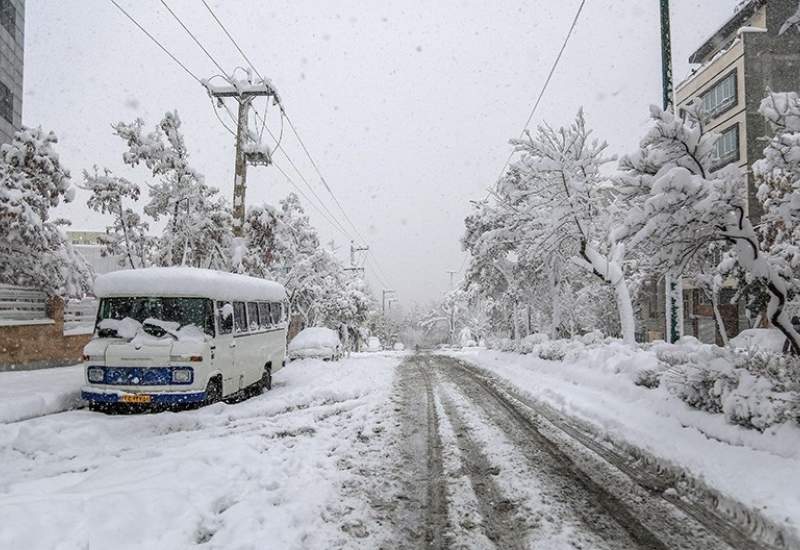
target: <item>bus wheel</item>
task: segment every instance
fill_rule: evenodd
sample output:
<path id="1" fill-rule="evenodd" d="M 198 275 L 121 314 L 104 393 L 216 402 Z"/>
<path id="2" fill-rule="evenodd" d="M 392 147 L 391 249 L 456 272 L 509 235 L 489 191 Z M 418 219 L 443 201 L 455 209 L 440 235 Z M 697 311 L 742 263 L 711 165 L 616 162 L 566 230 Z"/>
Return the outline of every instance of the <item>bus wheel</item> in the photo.
<path id="1" fill-rule="evenodd" d="M 267 364 L 264 368 L 264 371 L 262 375 L 261 385 L 262 389 L 266 390 L 268 391 L 272 389 L 272 382 L 271 365 Z"/>
<path id="2" fill-rule="evenodd" d="M 206 401 L 205 401 L 207 405 L 212 404 L 218 402 L 222 400 L 222 383 L 219 378 L 215 377 L 210 380 L 207 386 L 206 393 Z"/>

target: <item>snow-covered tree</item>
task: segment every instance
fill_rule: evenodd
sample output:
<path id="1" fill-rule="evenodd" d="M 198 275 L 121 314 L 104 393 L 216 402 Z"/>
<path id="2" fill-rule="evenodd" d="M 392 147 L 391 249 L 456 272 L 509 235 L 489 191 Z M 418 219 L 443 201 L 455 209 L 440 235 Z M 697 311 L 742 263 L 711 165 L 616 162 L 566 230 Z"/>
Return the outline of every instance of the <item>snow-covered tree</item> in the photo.
<path id="1" fill-rule="evenodd" d="M 59 227 L 68 222 L 51 219 L 49 212 L 63 201 L 70 202 L 74 197 L 69 171 L 62 166 L 54 147 L 58 140 L 53 132 L 44 132 L 41 128 L 24 128 L 16 133 L 11 143 L 3 145 L 0 149 L 0 282 L 34 286 L 54 295 L 81 297 L 90 288 L 92 276 L 90 267 L 68 242 Z"/>
<path id="2" fill-rule="evenodd" d="M 105 246 L 104 255 L 120 256 L 120 265 L 133 269 L 149 266 L 153 241 L 148 235 L 149 224 L 142 220 L 141 216 L 126 203 L 130 202 L 134 203 L 139 200 L 140 190 L 138 185 L 120 177 L 114 176 L 110 170 L 104 169 L 101 173 L 95 166 L 92 172 L 84 171 L 84 182 L 81 187 L 91 192 L 87 205 L 95 211 L 113 216 L 113 224 L 107 228 L 106 233 L 99 240 Z"/>
<path id="3" fill-rule="evenodd" d="M 228 267 L 230 254 L 232 217 L 226 202 L 219 194 L 217 189 L 206 185 L 203 176 L 189 165 L 189 155 L 181 130 L 181 122 L 177 112 L 167 112 L 152 132 L 145 133 L 143 120 L 139 119 L 129 124 L 121 122 L 113 126 L 116 134 L 124 140 L 128 148 L 123 155 L 124 162 L 132 167 L 143 163 L 157 180 L 155 184 L 149 186 L 149 201 L 144 207 L 144 212 L 155 220 L 166 219 L 166 225 L 162 235 L 157 240 L 155 260 L 158 265 L 186 265 L 224 269 Z"/>
<path id="4" fill-rule="evenodd" d="M 606 144 L 593 138 L 580 110 L 571 126 L 555 129 L 547 125 L 540 126 L 536 133 L 512 142 L 521 156 L 499 182 L 495 196 L 497 205 L 480 204 L 467 221 L 467 231 L 464 241 L 465 246 L 482 265 L 493 267 L 503 274 L 510 292 L 523 290 L 529 302 L 534 288 L 542 289 L 555 300 L 552 307 L 553 333 L 560 322 L 558 297 L 568 263 L 579 266 L 614 289 L 623 339 L 629 343 L 634 343 L 635 331 L 632 305 L 623 269 L 625 245 L 608 241 L 608 233 L 617 210 L 611 187 L 599 169 L 608 160 L 605 156 Z"/>
<path id="5" fill-rule="evenodd" d="M 445 294 L 442 300 L 422 319 L 421 324 L 422 328 L 430 329 L 438 325 L 446 327 L 448 340 L 450 344 L 456 344 L 456 336 L 460 330 L 468 325 L 469 313 L 469 294 L 465 291 L 461 289 L 454 289 Z"/>
<path id="6" fill-rule="evenodd" d="M 800 337 L 792 326 L 784 310 L 791 286 L 790 276 L 774 255 L 763 251 L 758 235 L 746 215 L 743 177 L 739 169 L 731 165 L 714 170 L 713 147 L 719 135 L 706 132 L 697 106 L 690 108 L 686 117 L 682 118 L 654 106 L 651 110 L 653 125 L 640 144 L 639 150 L 621 159 L 620 168 L 626 172 L 618 181 L 619 189 L 629 201 L 629 209 L 625 220 L 614 232 L 614 239 L 634 247 L 646 241 L 653 245 L 657 260 L 665 266 L 686 266 L 694 256 L 706 250 L 713 241 L 726 241 L 731 243 L 736 260 L 749 277 L 764 283 L 770 295 L 767 313 L 771 321 L 789 340 L 793 353 L 800 353 Z"/>
<path id="7" fill-rule="evenodd" d="M 353 327 L 364 323 L 373 301 L 362 279 L 344 270 L 340 261 L 328 250 L 321 246 L 319 237 L 295 194 L 290 194 L 275 208 L 268 205 L 249 207 L 244 227 L 245 249 L 241 259 L 241 264 L 247 274 L 276 280 L 286 287 L 292 312 L 300 314 L 307 326 L 326 325 L 336 329 L 341 324 Z"/>

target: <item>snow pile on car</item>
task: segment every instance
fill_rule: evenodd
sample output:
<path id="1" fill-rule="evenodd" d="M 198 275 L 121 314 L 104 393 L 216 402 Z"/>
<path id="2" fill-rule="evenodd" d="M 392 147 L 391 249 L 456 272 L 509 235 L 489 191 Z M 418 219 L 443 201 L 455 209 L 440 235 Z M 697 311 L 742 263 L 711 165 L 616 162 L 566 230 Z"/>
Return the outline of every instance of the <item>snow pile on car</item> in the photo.
<path id="1" fill-rule="evenodd" d="M 290 352 L 304 349 L 335 348 L 339 343 L 339 338 L 337 332 L 325 327 L 308 327 L 302 331 L 292 339 L 288 346 Z"/>

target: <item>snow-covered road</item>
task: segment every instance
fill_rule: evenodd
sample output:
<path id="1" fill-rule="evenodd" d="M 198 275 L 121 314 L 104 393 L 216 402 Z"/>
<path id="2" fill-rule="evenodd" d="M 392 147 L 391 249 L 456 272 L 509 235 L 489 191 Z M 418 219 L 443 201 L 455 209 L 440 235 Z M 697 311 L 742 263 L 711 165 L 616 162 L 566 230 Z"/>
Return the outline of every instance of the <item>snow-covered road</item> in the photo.
<path id="1" fill-rule="evenodd" d="M 274 390 L 236 405 L 220 404 L 192 411 L 131 416 L 108 416 L 83 410 L 58 413 L 0 426 L 0 548 L 187 548 L 199 545 L 210 548 L 326 549 L 333 548 L 495 548 L 690 549 L 767 548 L 704 509 L 677 496 L 670 484 L 571 429 L 568 424 L 492 374 L 455 358 L 424 354 L 387 354 L 356 355 L 341 362 L 298 361 L 276 375 Z"/>
<path id="2" fill-rule="evenodd" d="M 387 469 L 385 477 L 393 480 L 404 513 L 394 514 L 402 524 L 394 527 L 407 536 L 394 547 L 517 548 L 668 549 L 677 548 L 761 548 L 725 524 L 712 525 L 699 509 L 677 507 L 661 494 L 666 487 L 646 487 L 539 415 L 536 409 L 486 383 L 485 373 L 454 359 L 418 354 L 404 363 L 398 376 L 397 397 L 404 428 L 398 451 L 408 465 L 399 473 Z"/>
<path id="3" fill-rule="evenodd" d="M 132 416 L 108 416 L 86 410 L 64 412 L 0 426 L 0 549 L 185 548 L 204 543 L 211 548 L 328 548 L 346 546 L 364 528 L 366 504 L 356 490 L 361 478 L 354 465 L 368 464 L 383 446 L 381 437 L 389 410 L 386 405 L 399 356 L 358 356 L 337 364 L 310 360 L 293 363 L 275 376 L 274 390 L 236 405 L 219 404 L 193 411 Z"/>

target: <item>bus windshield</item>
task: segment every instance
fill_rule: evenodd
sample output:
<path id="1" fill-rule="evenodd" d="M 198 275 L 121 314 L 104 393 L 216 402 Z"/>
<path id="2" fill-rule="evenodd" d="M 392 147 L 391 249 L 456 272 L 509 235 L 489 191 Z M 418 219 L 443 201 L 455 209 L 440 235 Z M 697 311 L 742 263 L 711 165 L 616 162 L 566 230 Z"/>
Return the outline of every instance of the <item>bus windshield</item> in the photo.
<path id="1" fill-rule="evenodd" d="M 201 298 L 145 297 L 115 297 L 101 299 L 98 314 L 98 335 L 103 336 L 116 336 L 114 329 L 104 328 L 99 327 L 100 323 L 105 319 L 120 320 L 129 318 L 142 323 L 148 319 L 155 319 L 161 321 L 178 323 L 179 327 L 194 325 L 207 334 L 214 336 L 213 306 L 211 299 Z"/>

